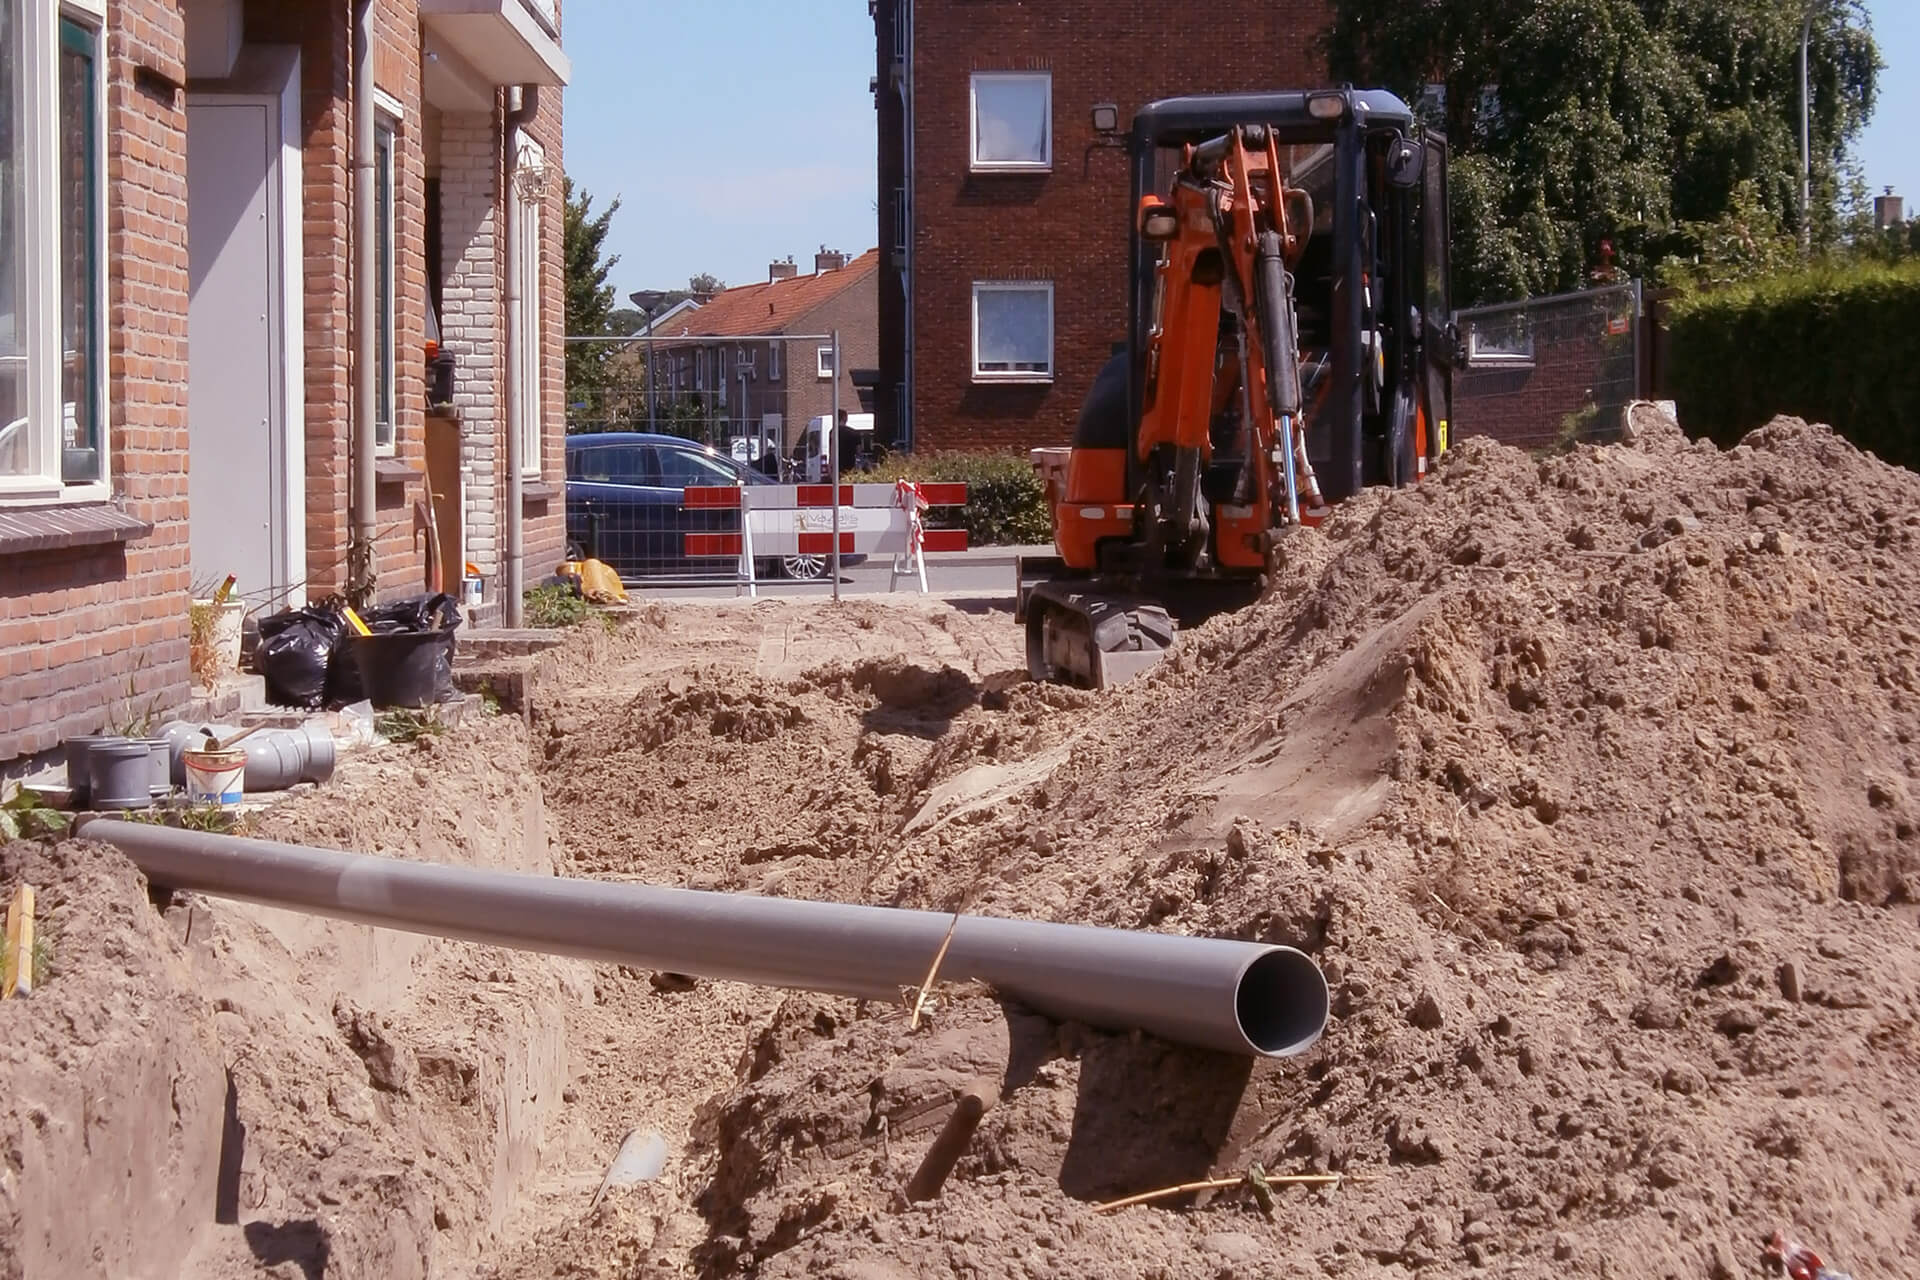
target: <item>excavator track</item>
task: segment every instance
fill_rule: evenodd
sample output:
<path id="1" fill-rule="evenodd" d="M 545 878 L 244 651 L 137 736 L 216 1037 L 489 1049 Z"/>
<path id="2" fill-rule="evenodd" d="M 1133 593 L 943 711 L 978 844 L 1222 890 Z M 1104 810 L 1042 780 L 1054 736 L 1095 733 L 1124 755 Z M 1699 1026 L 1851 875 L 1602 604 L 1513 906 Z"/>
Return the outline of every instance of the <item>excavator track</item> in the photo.
<path id="1" fill-rule="evenodd" d="M 1172 645 L 1178 624 L 1159 603 L 1136 596 L 1103 592 L 1090 583 L 1070 580 L 1037 583 L 1026 596 L 1025 614 L 1029 674 L 1035 679 L 1098 689 L 1116 686 L 1156 664 Z"/>

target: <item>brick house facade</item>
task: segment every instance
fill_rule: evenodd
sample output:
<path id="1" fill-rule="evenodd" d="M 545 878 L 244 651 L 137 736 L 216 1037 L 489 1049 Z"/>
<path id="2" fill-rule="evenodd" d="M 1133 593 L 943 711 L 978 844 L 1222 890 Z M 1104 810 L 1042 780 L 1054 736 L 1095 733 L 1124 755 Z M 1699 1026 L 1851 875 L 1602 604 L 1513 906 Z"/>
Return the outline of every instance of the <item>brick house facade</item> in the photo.
<path id="1" fill-rule="evenodd" d="M 1124 133 L 1134 108 L 1180 94 L 1314 87 L 1328 78 L 1314 45 L 1329 21 L 1325 0 L 1204 0 L 1180 15 L 1182 30 L 1210 34 L 1203 54 L 1181 53 L 1165 6 L 1085 0 L 875 0 L 880 267 L 880 379 L 875 394 L 881 436 L 919 449 L 1032 447 L 1068 443 L 1082 397 L 1125 330 L 1129 181 L 1125 152 L 1095 131 L 1090 114 L 1097 104 L 1114 104 Z M 976 346 L 976 311 L 983 306 L 987 350 Z"/>
<path id="2" fill-rule="evenodd" d="M 0 52 L 23 109 L 12 122 L 21 211 L 0 218 L 0 310 L 6 311 L 0 404 L 0 770 L 14 771 L 71 735 L 100 730 L 127 700 L 168 714 L 189 704 L 188 606 L 195 587 L 240 571 L 240 591 L 266 610 L 346 589 L 356 373 L 377 378 L 380 434 L 372 592 L 377 599 L 420 591 L 426 574 L 414 508 L 429 496 L 451 569 L 475 562 L 497 607 L 506 392 L 516 385 L 530 402 L 522 536 L 529 581 L 559 559 L 564 543 L 560 88 L 567 75 L 554 0 L 370 0 L 379 146 L 374 167 L 379 245 L 376 369 L 355 370 L 354 4 L 315 0 L 22 0 L 9 6 Z M 517 383 L 510 381 L 503 218 L 517 197 L 533 333 Z M 425 354 L 431 316 L 458 303 L 439 335 L 457 362 L 453 404 L 429 409 Z M 456 471 L 430 466 L 430 431 L 457 432 Z"/>
<path id="3" fill-rule="evenodd" d="M 840 407 L 850 413 L 873 412 L 871 390 L 862 374 L 875 368 L 880 350 L 876 291 L 880 253 L 874 249 L 852 260 L 822 248 L 812 274 L 799 274 L 791 262 L 770 264 L 768 282 L 730 288 L 654 327 L 655 398 L 693 397 L 708 407 L 717 438 L 709 442 L 724 446 L 732 439 L 760 440 L 762 430 L 772 432 L 782 455 L 789 455 L 810 418 L 831 414 L 837 371 Z M 841 340 L 841 369 L 832 371 L 827 342 L 811 340 L 765 341 L 775 334 L 819 335 L 837 332 Z M 624 406 L 636 429 L 647 426 L 644 402 Z M 645 343 L 633 343 L 625 362 L 643 371 Z M 740 341 L 749 334 L 761 341 Z"/>

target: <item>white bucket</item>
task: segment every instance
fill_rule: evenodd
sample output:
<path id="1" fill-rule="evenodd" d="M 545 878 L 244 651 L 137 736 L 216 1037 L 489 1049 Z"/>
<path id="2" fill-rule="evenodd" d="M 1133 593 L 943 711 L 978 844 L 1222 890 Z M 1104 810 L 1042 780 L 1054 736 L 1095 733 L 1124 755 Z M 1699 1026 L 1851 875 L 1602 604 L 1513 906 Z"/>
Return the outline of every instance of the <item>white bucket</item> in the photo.
<path id="1" fill-rule="evenodd" d="M 213 803 L 226 810 L 238 809 L 243 795 L 246 752 L 237 748 L 224 751 L 189 749 L 183 753 L 187 799 L 194 804 Z"/>
<path id="2" fill-rule="evenodd" d="M 215 610 L 212 617 L 208 642 L 213 655 L 211 675 L 216 678 L 238 671 L 243 646 L 244 628 L 247 606 L 243 601 L 230 600 L 216 608 L 211 600 L 194 600 L 194 606 Z"/>

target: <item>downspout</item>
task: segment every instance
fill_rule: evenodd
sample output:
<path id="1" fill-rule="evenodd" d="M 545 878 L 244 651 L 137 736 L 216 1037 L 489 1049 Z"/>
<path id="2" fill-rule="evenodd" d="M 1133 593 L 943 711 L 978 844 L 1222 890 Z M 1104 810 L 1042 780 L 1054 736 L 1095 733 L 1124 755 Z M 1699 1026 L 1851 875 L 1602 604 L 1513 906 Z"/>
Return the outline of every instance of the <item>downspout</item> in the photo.
<path id="1" fill-rule="evenodd" d="M 346 596 L 362 606 L 373 593 L 376 526 L 376 298 L 374 158 L 375 126 L 372 0 L 356 0 L 353 35 L 352 123 L 353 221 L 352 265 L 354 320 L 353 412 L 350 419 L 351 487 Z"/>
<path id="2" fill-rule="evenodd" d="M 514 144 L 517 130 L 532 117 L 539 103 L 537 86 L 519 86 L 519 105 L 508 108 L 503 117 L 502 139 L 505 158 L 503 191 L 506 265 L 505 309 L 507 321 L 504 364 L 507 412 L 505 520 L 505 554 L 502 573 L 503 625 L 512 629 L 524 625 L 524 567 L 522 445 L 524 415 L 521 404 L 519 371 L 523 342 L 539 343 L 539 335 L 522 334 L 520 302 L 525 283 L 522 279 L 518 179 L 518 158 Z"/>

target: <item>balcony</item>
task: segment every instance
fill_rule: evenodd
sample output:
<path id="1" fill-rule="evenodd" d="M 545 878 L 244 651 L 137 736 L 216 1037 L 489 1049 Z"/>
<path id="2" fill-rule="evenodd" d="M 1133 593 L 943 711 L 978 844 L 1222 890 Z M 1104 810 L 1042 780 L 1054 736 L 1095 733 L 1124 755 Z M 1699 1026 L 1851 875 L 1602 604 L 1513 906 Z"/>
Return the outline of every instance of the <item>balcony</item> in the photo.
<path id="1" fill-rule="evenodd" d="M 426 30 L 489 84 L 565 86 L 570 77 L 571 66 L 556 36 L 557 24 L 554 0 L 419 0 L 419 15 Z"/>

